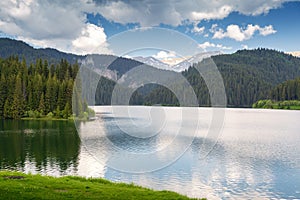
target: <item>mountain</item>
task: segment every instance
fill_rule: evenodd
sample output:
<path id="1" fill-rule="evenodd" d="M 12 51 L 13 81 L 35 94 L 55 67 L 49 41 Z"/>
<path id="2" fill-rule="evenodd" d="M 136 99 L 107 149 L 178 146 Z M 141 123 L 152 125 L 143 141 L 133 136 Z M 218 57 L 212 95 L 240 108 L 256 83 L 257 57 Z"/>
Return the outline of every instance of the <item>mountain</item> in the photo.
<path id="1" fill-rule="evenodd" d="M 151 56 L 147 57 L 137 56 L 139 57 L 133 57 L 134 60 L 144 63 L 151 66 L 155 67 L 159 69 L 170 70 L 170 66 L 167 64 Z"/>
<path id="2" fill-rule="evenodd" d="M 61 52 L 55 49 L 48 48 L 42 49 L 44 48 L 38 49 L 34 48 L 22 41 L 15 40 L 7 38 L 0 38 L 0 57 L 2 58 L 6 58 L 13 55 L 17 56 L 21 59 L 24 57 L 28 63 L 35 63 L 35 61 L 39 58 L 46 60 L 50 63 L 56 63 L 60 62 L 61 58 L 66 60 L 70 63 L 74 63 L 79 60 L 84 58 L 84 56 L 80 56 L 78 55 Z"/>
<path id="3" fill-rule="evenodd" d="M 286 81 L 272 88 L 269 92 L 268 98 L 259 100 L 253 104 L 252 108 L 257 108 L 278 109 L 287 109 L 300 110 L 300 77 L 297 78 L 292 80 L 290 80 Z"/>
<path id="4" fill-rule="evenodd" d="M 300 77 L 297 78 L 292 80 L 290 80 L 286 81 L 278 85 L 271 90 L 269 95 L 269 99 L 277 101 L 294 100 L 300 100 Z"/>
<path id="5" fill-rule="evenodd" d="M 217 66 L 223 78 L 229 106 L 240 107 L 250 107 L 255 102 L 260 99 L 264 99 L 268 97 L 270 89 L 283 82 L 289 80 L 294 79 L 300 75 L 300 58 L 274 50 L 259 48 L 260 49 L 248 50 L 240 50 L 233 54 L 213 56 L 212 58 Z M 192 76 L 193 72 L 187 72 L 188 76 Z M 197 86 L 198 89 L 201 86 Z"/>
<path id="6" fill-rule="evenodd" d="M 212 56 L 219 55 L 222 53 L 218 51 L 215 51 L 211 52 L 206 52 L 197 54 L 191 57 L 185 58 L 187 59 L 177 58 L 172 58 L 178 60 L 184 60 L 174 65 L 168 64 L 165 62 L 163 62 L 153 57 L 143 57 L 141 56 L 137 57 L 133 57 L 133 59 L 151 66 L 155 67 L 159 69 L 168 70 L 177 72 L 181 72 L 188 69 L 192 65 L 202 61 L 203 59 L 208 58 Z"/>
<path id="7" fill-rule="evenodd" d="M 43 48 L 36 49 L 22 41 L 15 40 L 7 38 L 0 38 L 0 58 L 7 58 L 11 56 L 18 56 L 20 60 L 24 57 L 27 63 L 35 63 L 37 59 L 47 60 L 49 64 L 58 64 L 63 59 L 72 64 L 78 61 L 80 63 L 85 62 L 86 64 L 88 60 L 93 61 L 93 68 L 100 74 L 110 79 L 115 80 L 131 69 L 135 67 L 144 64 L 135 60 L 116 56 L 112 55 L 102 55 L 94 54 L 83 56 L 67 53 L 62 52 L 55 49 L 47 48 L 43 49 Z"/>
<path id="8" fill-rule="evenodd" d="M 267 99 L 272 88 L 278 84 L 293 79 L 300 76 L 300 58 L 294 57 L 294 56 L 273 50 L 259 48 L 261 49 L 247 50 L 241 50 L 232 54 L 212 56 L 212 58 L 219 70 L 223 78 L 228 103 L 226 104 L 230 107 L 251 107 L 254 102 L 261 99 Z M 194 65 L 183 72 L 182 72 L 193 88 L 198 98 L 198 102 L 200 106 L 210 106 L 210 97 L 208 89 L 203 79 L 196 69 L 206 62 L 206 58 L 201 62 Z M 176 97 L 170 93 L 168 89 L 161 87 L 157 87 L 147 96 L 143 98 L 150 104 L 156 104 L 161 101 L 164 104 L 177 104 Z M 182 83 L 177 81 L 173 84 L 178 88 L 182 87 Z"/>
<path id="9" fill-rule="evenodd" d="M 132 69 L 138 67 L 143 67 L 154 68 L 160 70 L 162 70 L 130 58 L 119 57 L 112 55 L 99 55 L 95 54 L 93 55 L 89 55 L 85 57 L 87 58 L 80 60 L 81 64 L 89 67 L 102 76 L 103 76 L 114 81 L 116 81 L 120 78 L 126 73 Z"/>
<path id="10" fill-rule="evenodd" d="M 300 75 L 300 58 L 295 57 L 289 54 L 284 54 L 286 53 L 274 50 L 262 48 L 251 50 L 240 50 L 233 54 L 221 55 L 212 57 L 214 61 L 218 67 L 221 71 L 227 69 L 241 69 L 249 71 L 249 76 L 252 76 L 252 78 L 258 78 L 265 82 L 269 83 L 274 86 L 290 79 L 294 79 Z"/>
<path id="11" fill-rule="evenodd" d="M 180 72 L 189 82 L 198 97 L 199 105 L 204 106 L 210 106 L 210 101 L 209 92 L 203 79 L 195 68 L 200 67 L 210 56 L 218 68 L 223 78 L 228 102 L 228 106 L 239 107 L 249 107 L 258 100 L 269 98 L 270 92 L 274 87 L 286 81 L 300 77 L 300 58 L 274 50 L 261 48 L 252 50 L 240 50 L 232 54 L 220 54 L 220 52 L 211 52 L 198 54 L 172 67 L 171 70 L 162 70 L 163 65 L 157 66 L 161 61 L 156 60 L 149 58 L 141 61 L 109 55 L 95 55 L 79 56 L 60 52 L 54 49 L 35 49 L 23 42 L 9 39 L 0 39 L 0 57 L 4 58 L 14 55 L 26 58 L 27 62 L 36 62 L 35 59 L 40 58 L 55 62 L 65 59 L 71 63 L 79 60 L 81 64 L 85 64 L 103 76 L 96 94 L 97 104 L 109 104 L 112 91 L 117 80 L 130 70 L 139 66 L 147 68 L 141 68 L 146 76 L 140 76 L 138 72 L 131 79 L 133 86 L 135 79 L 144 78 L 150 78 L 156 74 L 159 74 L 159 79 L 164 81 L 169 75 L 175 77 L 176 72 Z M 133 104 L 177 104 L 178 102 L 174 94 L 164 87 L 153 84 L 141 86 L 134 94 Z M 172 78 L 173 88 L 183 88 L 183 82 Z M 278 92 L 277 96 L 285 92 L 290 96 L 288 86 L 283 86 L 282 91 Z M 152 71 L 151 70 L 156 72 L 152 74 L 148 72 Z M 150 64 L 156 66 L 151 68 Z"/>
<path id="12" fill-rule="evenodd" d="M 202 61 L 203 59 L 222 54 L 221 52 L 217 51 L 213 51 L 211 52 L 206 52 L 197 54 L 171 67 L 173 71 L 181 72 L 188 69 L 192 65 Z"/>

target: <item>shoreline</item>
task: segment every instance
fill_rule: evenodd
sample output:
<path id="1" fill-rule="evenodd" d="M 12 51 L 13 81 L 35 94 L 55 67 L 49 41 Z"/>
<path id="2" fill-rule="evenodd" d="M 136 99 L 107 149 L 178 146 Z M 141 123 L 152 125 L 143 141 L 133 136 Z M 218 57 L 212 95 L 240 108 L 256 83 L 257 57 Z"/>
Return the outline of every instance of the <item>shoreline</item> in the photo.
<path id="1" fill-rule="evenodd" d="M 20 198 L 25 199 L 32 199 L 36 198 L 41 199 L 94 199 L 163 199 L 193 199 L 175 192 L 163 190 L 164 191 L 157 191 L 147 188 L 135 185 L 133 183 L 129 184 L 123 183 L 115 183 L 102 178 L 87 178 L 76 176 L 68 176 L 58 177 L 27 174 L 19 172 L 5 171 L 0 171 L 0 199 L 16 199 Z"/>
<path id="2" fill-rule="evenodd" d="M 79 121 L 86 122 L 95 120 L 94 117 L 90 119 L 85 119 L 67 118 L 69 119 L 61 118 L 50 118 L 45 116 L 45 117 L 34 118 L 30 117 L 25 117 L 18 119 L 11 119 L 1 118 L 1 120 L 14 120 L 33 121 Z M 271 108 L 255 107 L 226 107 L 222 109 L 238 109 L 257 110 L 275 110 L 294 111 L 300 111 L 300 107 L 296 107 L 296 108 L 292 106 L 289 108 L 281 108 L 275 107 Z M 222 108 L 220 107 L 189 107 L 171 106 L 162 106 L 160 107 L 173 108 L 202 108 L 206 109 L 215 108 Z M 134 107 L 150 107 L 152 106 L 142 105 L 131 105 Z M 93 106 L 96 107 L 108 107 L 112 105 L 102 105 L 100 106 Z M 98 115 L 102 113 L 96 112 L 97 116 Z M 155 106 L 153 107 L 157 107 L 159 106 Z"/>

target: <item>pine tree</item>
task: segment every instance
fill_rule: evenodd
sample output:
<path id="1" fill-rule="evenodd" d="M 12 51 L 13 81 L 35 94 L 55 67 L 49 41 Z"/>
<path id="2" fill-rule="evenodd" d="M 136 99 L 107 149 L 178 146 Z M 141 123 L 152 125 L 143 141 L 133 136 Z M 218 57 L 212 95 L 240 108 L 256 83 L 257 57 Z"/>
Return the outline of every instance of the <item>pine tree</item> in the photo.
<path id="1" fill-rule="evenodd" d="M 8 100 L 10 99 L 6 99 L 4 106 L 4 118 L 9 118 L 7 119 L 12 118 L 12 112 L 11 107 L 12 109 L 11 103 L 12 102 Z"/>
<path id="2" fill-rule="evenodd" d="M 61 113 L 60 108 L 61 107 L 57 106 L 54 112 L 55 117 L 60 118 L 61 117 Z"/>
<path id="3" fill-rule="evenodd" d="M 72 113 L 70 104 L 67 102 L 64 108 L 63 113 L 63 117 L 67 119 L 67 118 L 71 116 L 71 112 Z"/>
<path id="4" fill-rule="evenodd" d="M 6 80 L 4 74 L 1 75 L 0 84 L 0 118 L 3 118 L 4 116 L 4 107 L 7 95 L 6 82 Z"/>
<path id="5" fill-rule="evenodd" d="M 56 117 L 63 117 L 67 118 L 72 115 L 72 103 L 74 79 L 78 70 L 78 64 L 70 65 L 66 60 L 62 60 L 61 63 L 56 66 L 52 65 L 49 67 L 47 60 L 37 59 L 35 64 L 31 64 L 28 68 L 26 64 L 26 60 L 19 61 L 17 57 L 12 56 L 4 60 L 0 60 L 0 118 L 19 118 L 30 111 L 37 116 L 40 114 L 45 115 L 51 112 L 55 114 Z M 83 105 L 81 97 L 82 95 L 81 83 L 79 79 L 78 84 L 74 94 L 75 103 L 78 116 L 83 114 Z"/>
<path id="6" fill-rule="evenodd" d="M 39 108 L 38 109 L 42 116 L 43 115 L 45 114 L 45 106 L 44 97 L 44 93 L 42 93 L 39 104 Z"/>
<path id="7" fill-rule="evenodd" d="M 25 102 L 22 89 L 21 75 L 19 73 L 16 78 L 16 82 L 15 89 L 13 97 L 12 110 L 11 117 L 15 119 L 18 119 L 22 117 L 24 113 L 24 102 Z"/>

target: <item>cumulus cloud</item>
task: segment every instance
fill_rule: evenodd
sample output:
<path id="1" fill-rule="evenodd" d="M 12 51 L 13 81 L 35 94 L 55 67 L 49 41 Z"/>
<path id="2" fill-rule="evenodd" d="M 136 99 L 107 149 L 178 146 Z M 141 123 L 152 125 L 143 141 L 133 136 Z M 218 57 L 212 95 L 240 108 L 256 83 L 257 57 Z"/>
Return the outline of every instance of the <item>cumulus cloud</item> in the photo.
<path id="1" fill-rule="evenodd" d="M 78 53 L 81 54 L 85 54 L 86 52 L 93 53 L 110 53 L 112 52 L 108 49 L 108 45 L 106 42 L 107 37 L 105 33 L 103 28 L 92 24 L 88 24 L 83 28 L 79 37 L 72 41 L 73 50 Z"/>
<path id="2" fill-rule="evenodd" d="M 277 31 L 273 29 L 273 26 L 271 25 L 267 26 L 263 27 L 265 28 L 260 28 L 259 31 L 261 35 L 265 36 L 276 33 Z"/>
<path id="3" fill-rule="evenodd" d="M 236 0 L 229 1 L 225 0 L 212 1 L 202 0 L 187 1 L 169 0 L 160 1 L 154 0 L 141 0 L 137 1 L 119 0 L 94 0 L 97 6 L 91 8 L 94 12 L 98 12 L 108 19 L 112 21 L 124 24 L 129 23 L 138 23 L 142 26 L 153 26 L 161 24 L 161 23 L 176 26 L 182 24 L 183 21 L 198 22 L 203 20 L 222 19 L 226 17 L 233 12 L 237 12 L 246 15 L 254 15 L 252 16 L 268 13 L 271 9 L 275 9 L 281 6 L 284 3 L 291 0 L 267 0 L 263 1 L 259 0 L 246 1 Z"/>
<path id="4" fill-rule="evenodd" d="M 96 53 L 109 53 L 108 46 L 106 42 L 106 36 L 103 28 L 86 23 L 86 16 L 84 12 L 89 6 L 82 1 L 68 1 L 20 0 L 7 0 L 5 1 L 0 1 L 0 31 L 6 34 L 22 40 L 38 47 L 49 47 L 56 48 L 62 51 L 83 54 L 98 52 Z"/>
<path id="5" fill-rule="evenodd" d="M 196 34 L 200 34 L 204 33 L 205 28 L 203 25 L 202 27 L 198 27 L 197 23 L 196 25 L 195 23 L 194 26 L 192 30 L 191 31 L 191 32 Z"/>
<path id="6" fill-rule="evenodd" d="M 106 36 L 103 28 L 92 24 L 87 24 L 83 27 L 79 36 L 74 39 L 59 39 L 55 38 L 51 39 L 46 39 L 38 40 L 26 37 L 21 36 L 18 38 L 28 43 L 36 46 L 45 48 L 50 47 L 58 49 L 62 51 L 82 55 L 93 53 L 104 54 L 114 54 L 109 48 L 109 46 L 106 40 Z"/>
<path id="7" fill-rule="evenodd" d="M 175 26 L 181 25 L 185 23 L 192 24 L 197 24 L 203 20 L 222 19 L 226 17 L 233 12 L 237 12 L 247 15 L 258 15 L 279 7 L 285 2 L 290 0 L 267 0 L 262 3 L 261 0 L 244 1 L 238 0 L 227 1 L 223 0 L 213 1 L 200 0 L 190 1 L 166 0 L 158 2 L 157 0 L 141 0 L 137 1 L 121 0 L 4 0 L 0 2 L 0 32 L 14 37 L 20 39 L 22 38 L 36 46 L 51 47 L 70 52 L 90 53 L 90 49 L 96 48 L 107 51 L 108 45 L 102 40 L 106 39 L 105 30 L 99 26 L 95 27 L 87 24 L 87 20 L 86 13 L 98 13 L 107 19 L 114 22 L 123 24 L 134 23 L 143 27 L 164 24 Z M 251 37 L 251 30 L 258 31 L 262 35 L 268 35 L 276 32 L 271 25 L 259 29 L 255 26 L 247 30 L 232 26 L 226 31 L 215 33 L 215 38 L 230 37 L 239 40 L 244 40 Z M 204 27 L 196 27 L 193 28 L 194 33 L 202 33 Z M 98 43 L 103 42 L 104 46 L 98 48 Z M 92 43 L 97 41 L 97 45 Z M 231 35 L 232 30 L 235 34 Z M 100 35 L 96 37 L 96 33 Z M 87 44 L 80 44 L 83 42 Z"/>
<path id="8" fill-rule="evenodd" d="M 210 31 L 214 34 L 213 37 L 214 39 L 218 39 L 229 38 L 233 39 L 237 41 L 242 41 L 250 39 L 255 33 L 256 32 L 258 31 L 260 35 L 267 36 L 267 35 L 276 33 L 272 25 L 264 26 L 266 27 L 261 27 L 258 25 L 256 25 L 248 24 L 246 28 L 242 28 L 237 25 L 233 24 L 227 26 L 226 31 L 222 30 L 224 29 L 218 28 L 215 24 L 211 27 Z"/>
<path id="9" fill-rule="evenodd" d="M 176 57 L 176 53 L 172 51 L 166 52 L 168 51 L 159 51 L 158 53 L 152 56 L 153 57 L 157 59 L 162 60 L 170 58 L 172 58 Z"/>
<path id="10" fill-rule="evenodd" d="M 86 19 L 84 13 L 79 12 L 73 9 L 75 3 L 70 2 L 70 4 L 62 5 L 46 1 L 21 0 L 17 1 L 13 0 L 0 1 L 0 6 L 1 10 L 0 15 L 0 21 L 4 24 L 0 26 L 0 30 L 8 34 L 13 35 L 21 35 L 25 37 L 29 37 L 37 39 L 56 38 L 64 38 L 73 37 L 79 34 L 82 27 L 84 27 Z"/>
<path id="11" fill-rule="evenodd" d="M 216 48 L 222 50 L 229 50 L 233 48 L 231 47 L 224 46 L 221 44 L 216 44 L 208 42 L 205 42 L 201 44 L 198 44 L 198 47 L 204 50 L 205 50 L 209 48 Z"/>

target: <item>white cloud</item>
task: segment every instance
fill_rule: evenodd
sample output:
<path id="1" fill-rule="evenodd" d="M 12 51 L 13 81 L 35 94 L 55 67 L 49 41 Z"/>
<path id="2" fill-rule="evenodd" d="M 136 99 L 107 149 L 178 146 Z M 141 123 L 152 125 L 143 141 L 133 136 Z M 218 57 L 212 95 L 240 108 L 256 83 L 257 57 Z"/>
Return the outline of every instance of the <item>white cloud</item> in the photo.
<path id="1" fill-rule="evenodd" d="M 157 59 L 162 60 L 170 58 L 172 58 L 176 57 L 176 53 L 172 51 L 169 52 L 165 51 L 159 51 L 158 53 L 152 56 L 153 57 Z"/>
<path id="2" fill-rule="evenodd" d="M 209 31 L 212 33 L 215 33 L 217 31 L 218 25 L 216 24 L 212 24 L 212 25 Z"/>
<path id="3" fill-rule="evenodd" d="M 220 44 L 216 44 L 208 42 L 205 42 L 201 44 L 198 44 L 198 47 L 204 50 L 208 49 L 209 48 L 215 48 L 223 50 L 229 50 L 233 48 L 231 47 L 224 46 Z"/>
<path id="4" fill-rule="evenodd" d="M 204 10 L 203 12 L 202 10 L 198 11 L 192 11 L 190 15 L 191 16 L 191 20 L 196 20 L 200 21 L 203 20 L 218 19 L 222 19 L 228 16 L 232 11 L 233 10 L 231 6 L 225 5 L 223 6 L 214 8 L 212 9 L 211 7 L 210 11 Z"/>
<path id="5" fill-rule="evenodd" d="M 260 34 L 264 36 L 276 33 L 277 31 L 273 29 L 273 27 L 274 26 L 270 25 L 263 28 L 260 28 L 259 30 Z"/>
<path id="6" fill-rule="evenodd" d="M 248 45 L 243 44 L 241 45 L 242 49 L 249 49 Z"/>
<path id="7" fill-rule="evenodd" d="M 74 52 L 81 54 L 94 53 L 113 53 L 108 49 L 108 45 L 106 42 L 107 37 L 105 33 L 103 28 L 92 24 L 88 24 L 83 28 L 79 37 L 72 41 L 72 44 L 74 48 L 72 48 Z"/>
<path id="8" fill-rule="evenodd" d="M 20 0 L 19 1 L 13 0 L 0 1 L 0 6 L 1 10 L 0 15 L 0 20 L 6 24 L 1 26 L 0 25 L 0 30 L 8 34 L 13 35 L 22 35 L 23 37 L 27 37 L 35 39 L 61 38 L 65 38 L 74 37 L 80 33 L 81 28 L 85 26 L 86 17 L 84 13 L 73 8 L 77 5 L 72 0 L 69 4 L 63 5 L 46 1 Z"/>
<path id="9" fill-rule="evenodd" d="M 4 0 L 0 2 L 0 32 L 14 37 L 19 39 L 23 39 L 37 46 L 50 47 L 57 48 L 62 51 L 89 53 L 94 47 L 100 51 L 108 51 L 108 45 L 104 42 L 104 46 L 99 47 L 91 41 L 100 42 L 107 38 L 102 27 L 93 27 L 86 24 L 87 20 L 86 13 L 100 14 L 110 21 L 124 24 L 131 23 L 136 23 L 140 26 L 153 26 L 163 24 L 175 26 L 181 25 L 185 23 L 190 24 L 197 24 L 203 20 L 222 19 L 226 17 L 233 12 L 237 12 L 248 15 L 258 15 L 279 7 L 285 2 L 290 0 L 265 0 L 262 4 L 261 0 L 244 1 L 238 0 L 227 1 L 223 0 L 213 1 L 200 0 L 192 1 L 165 0 L 159 2 L 156 0 L 141 0 L 137 1 L 119 0 L 16 0 Z M 276 32 L 271 25 L 262 28 L 254 26 L 246 29 L 242 29 L 235 26 L 229 28 L 229 33 L 218 29 L 218 33 L 214 33 L 215 38 L 230 37 L 239 41 L 245 40 L 251 37 L 252 31 L 258 31 L 262 35 L 272 34 Z M 202 33 L 204 27 L 196 27 L 192 30 L 196 33 Z M 94 36 L 98 32 L 100 36 Z M 80 44 L 84 41 L 87 44 Z"/>
<path id="10" fill-rule="evenodd" d="M 96 0 L 97 5 L 90 8 L 94 12 L 98 12 L 108 19 L 112 21 L 124 24 L 129 23 L 138 23 L 142 26 L 155 26 L 161 24 L 161 23 L 176 26 L 182 24 L 183 21 L 198 22 L 203 20 L 222 19 L 226 17 L 231 13 L 236 12 L 247 15 L 253 15 L 253 16 L 267 13 L 272 9 L 278 8 L 284 3 L 291 0 L 267 0 L 263 1 L 259 0 L 246 1 L 236 0 L 229 1 L 225 0 L 211 1 L 203 0 L 189 1 L 167 0 L 158 2 L 157 0 L 141 0 L 137 1 L 117 0 Z"/>
<path id="11" fill-rule="evenodd" d="M 20 39 L 33 45 L 33 46 L 57 48 L 59 50 L 68 52 L 81 54 L 94 53 L 110 53 L 106 41 L 106 35 L 103 28 L 90 24 L 86 24 L 86 19 L 85 10 L 88 10 L 89 5 L 82 0 L 80 1 L 71 0 L 66 2 L 67 1 L 23 0 L 6 0 L 0 2 L 0 6 L 1 10 L 0 15 L 0 32 L 13 36 L 18 39 Z"/>
<path id="12" fill-rule="evenodd" d="M 106 54 L 110 54 L 114 53 L 108 48 L 108 45 L 106 41 L 106 36 L 103 28 L 92 24 L 86 24 L 86 26 L 82 28 L 82 30 L 79 36 L 73 40 L 69 39 L 46 39 L 38 40 L 25 37 L 20 37 L 18 38 L 32 45 L 45 48 L 46 47 L 50 47 L 55 48 L 62 51 L 71 53 L 83 55 L 93 53 Z"/>
<path id="13" fill-rule="evenodd" d="M 214 24 L 210 30 L 214 35 L 213 36 L 214 39 L 218 39 L 229 38 L 233 39 L 237 41 L 242 41 L 250 39 L 255 33 L 256 32 L 258 31 L 260 35 L 267 36 L 267 35 L 276 33 L 277 31 L 273 29 L 273 26 L 271 25 L 263 27 L 261 27 L 258 25 L 256 25 L 248 24 L 246 28 L 242 28 L 237 25 L 233 24 L 227 26 L 226 31 L 222 30 L 224 29 L 219 28 L 215 25 Z"/>
<path id="14" fill-rule="evenodd" d="M 205 28 L 203 25 L 202 27 L 198 27 L 197 23 L 196 25 L 195 23 L 194 26 L 192 30 L 191 31 L 191 32 L 196 34 L 200 34 L 204 33 Z"/>
<path id="15" fill-rule="evenodd" d="M 94 6 L 91 10 L 99 13 L 109 20 L 120 23 L 124 24 L 131 23 L 138 23 L 143 26 L 149 26 L 158 25 L 162 23 L 166 24 L 170 24 L 176 26 L 181 24 L 182 20 L 181 14 L 177 11 L 173 4 L 173 1 L 162 1 L 158 2 L 153 0 L 147 1 L 116 1 L 105 1 L 104 4 L 101 0 L 98 5 L 99 6 Z"/>

